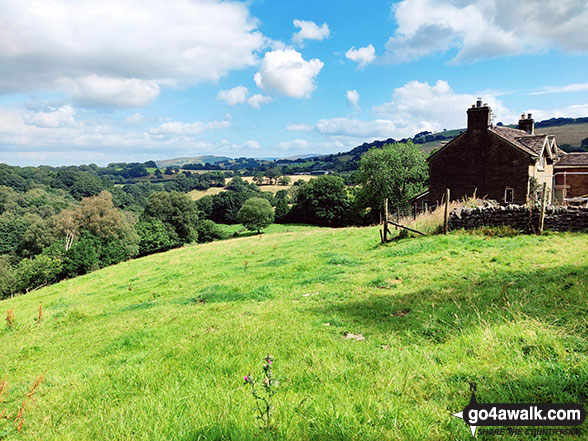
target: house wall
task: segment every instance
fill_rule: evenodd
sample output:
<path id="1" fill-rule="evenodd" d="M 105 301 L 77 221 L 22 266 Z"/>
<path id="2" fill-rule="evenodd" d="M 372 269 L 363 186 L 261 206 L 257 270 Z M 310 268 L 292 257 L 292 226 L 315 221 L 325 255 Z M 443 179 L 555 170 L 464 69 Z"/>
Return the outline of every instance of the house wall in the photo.
<path id="1" fill-rule="evenodd" d="M 564 183 L 565 181 L 566 197 L 570 198 L 573 197 L 582 197 L 588 194 L 588 167 L 572 167 L 560 168 L 558 167 L 554 169 L 556 173 L 555 178 L 556 190 L 564 189 Z M 564 176 L 564 172 L 570 173 L 571 172 L 578 172 L 587 173 L 582 175 L 575 175 L 571 174 Z"/>
<path id="2" fill-rule="evenodd" d="M 478 197 L 483 197 L 503 202 L 507 186 L 514 190 L 514 203 L 523 204 L 527 199 L 531 160 L 529 156 L 504 141 L 498 136 L 484 128 L 468 129 L 468 130 L 430 158 L 430 186 L 429 201 L 440 201 L 445 193 L 446 187 L 450 189 L 452 201 L 473 196 L 474 191 Z"/>

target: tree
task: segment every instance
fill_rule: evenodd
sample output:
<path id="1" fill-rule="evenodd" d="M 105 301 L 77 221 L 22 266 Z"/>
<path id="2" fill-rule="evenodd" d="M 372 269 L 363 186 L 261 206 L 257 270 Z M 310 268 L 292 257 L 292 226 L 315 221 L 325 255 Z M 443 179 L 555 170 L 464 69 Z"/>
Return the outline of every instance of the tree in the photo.
<path id="1" fill-rule="evenodd" d="M 279 178 L 278 183 L 280 185 L 286 186 L 290 184 L 291 180 L 291 178 L 287 176 L 283 176 Z"/>
<path id="2" fill-rule="evenodd" d="M 154 219 L 150 221 L 141 221 L 134 225 L 139 237 L 139 255 L 143 256 L 154 253 L 164 251 L 173 247 L 173 242 L 170 238 L 165 225 L 159 219 Z"/>
<path id="3" fill-rule="evenodd" d="M 279 177 L 283 174 L 282 173 L 279 168 L 275 167 L 270 168 L 265 171 L 265 176 L 269 179 L 270 183 L 274 183 L 277 179 Z"/>
<path id="4" fill-rule="evenodd" d="M 326 226 L 344 226 L 347 222 L 347 215 L 350 205 L 346 187 L 342 178 L 334 176 L 325 175 L 309 181 L 299 187 L 295 195 L 295 202 L 291 212 L 291 218 L 298 222 L 304 222 L 317 225 Z"/>
<path id="5" fill-rule="evenodd" d="M 271 206 L 267 199 L 259 198 L 251 198 L 246 201 L 238 212 L 237 219 L 238 222 L 243 224 L 248 230 L 253 231 L 261 232 L 261 229 L 265 228 L 271 224 L 274 220 L 274 214 Z"/>
<path id="6" fill-rule="evenodd" d="M 196 203 L 187 194 L 176 192 L 155 192 L 150 195 L 148 199 L 142 216 L 142 220 L 147 221 L 157 219 L 164 223 L 173 242 L 179 245 L 195 241 L 197 238 L 198 209 Z"/>
<path id="7" fill-rule="evenodd" d="M 284 198 L 279 198 L 277 201 L 275 209 L 275 222 L 278 223 L 283 223 L 286 219 L 288 215 L 289 211 L 289 207 L 286 199 Z"/>
<path id="8" fill-rule="evenodd" d="M 377 221 L 383 209 L 383 201 L 388 198 L 392 206 L 398 208 L 404 208 L 408 206 L 409 199 L 424 190 L 428 179 L 428 165 L 423 152 L 410 140 L 405 143 L 386 144 L 381 148 L 373 148 L 363 155 L 360 161 L 358 176 L 361 187 L 358 193 L 359 202 L 365 207 L 370 209 L 368 217 L 371 222 Z"/>
<path id="9" fill-rule="evenodd" d="M 253 173 L 253 181 L 258 185 L 262 185 L 265 179 L 264 173 L 260 171 Z"/>

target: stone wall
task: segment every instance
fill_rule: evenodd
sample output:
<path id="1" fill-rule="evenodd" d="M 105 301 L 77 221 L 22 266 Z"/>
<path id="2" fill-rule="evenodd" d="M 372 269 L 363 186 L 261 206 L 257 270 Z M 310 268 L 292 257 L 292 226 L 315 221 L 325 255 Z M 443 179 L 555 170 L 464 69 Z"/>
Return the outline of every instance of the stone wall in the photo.
<path id="1" fill-rule="evenodd" d="M 449 216 L 449 230 L 462 229 L 470 230 L 483 226 L 502 226 L 507 225 L 517 229 L 522 232 L 531 233 L 538 230 L 540 214 L 539 208 L 532 208 L 522 205 L 510 205 L 506 206 L 492 206 L 472 208 L 463 208 L 455 210 Z M 588 231 L 588 207 L 552 207 L 546 207 L 544 229 L 556 231 Z"/>

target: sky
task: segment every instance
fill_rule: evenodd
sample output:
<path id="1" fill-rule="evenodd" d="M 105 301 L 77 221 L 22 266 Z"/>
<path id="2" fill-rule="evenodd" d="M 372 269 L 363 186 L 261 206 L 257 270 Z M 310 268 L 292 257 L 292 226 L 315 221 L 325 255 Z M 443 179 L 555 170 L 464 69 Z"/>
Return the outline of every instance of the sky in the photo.
<path id="1" fill-rule="evenodd" d="M 556 117 L 588 117 L 588 2 L 584 0 L 537 0 L 517 3 L 510 0 L 363 0 L 286 1 L 282 0 L 219 1 L 213 0 L 0 0 L 0 162 L 16 165 L 59 165 L 142 161 L 201 155 L 279 157 L 340 152 L 377 139 L 410 137 L 419 132 L 466 127 L 466 110 L 479 96 L 492 107 L 494 123 L 515 124 L 522 112 L 532 113 L 536 121 Z"/>

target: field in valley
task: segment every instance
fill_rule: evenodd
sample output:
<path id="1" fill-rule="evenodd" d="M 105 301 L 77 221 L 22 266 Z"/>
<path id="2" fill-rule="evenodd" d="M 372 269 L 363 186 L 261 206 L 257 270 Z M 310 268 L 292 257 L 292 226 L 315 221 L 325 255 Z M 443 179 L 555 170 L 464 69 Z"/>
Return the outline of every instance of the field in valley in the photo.
<path id="1" fill-rule="evenodd" d="M 297 180 L 303 180 L 307 183 L 310 179 L 318 177 L 311 175 L 288 175 L 291 179 L 291 183 L 288 185 L 274 185 L 264 184 L 259 186 L 261 191 L 269 191 L 275 194 L 280 190 L 288 190 L 292 187 L 293 183 Z M 194 190 L 188 193 L 192 198 L 193 200 L 197 200 L 207 195 L 214 195 L 226 190 L 225 188 L 215 187 L 211 187 L 206 190 Z M 254 183 L 253 177 L 243 177 L 243 180 L 249 183 Z M 231 180 L 227 179 L 227 184 Z"/>
<path id="2" fill-rule="evenodd" d="M 13 309 L 15 328 L 0 325 L 0 381 L 5 378 L 11 389 L 1 408 L 14 415 L 37 375 L 46 376 L 25 411 L 20 433 L 10 420 L 0 420 L 0 438 L 23 440 L 420 440 L 469 439 L 469 428 L 450 414 L 462 410 L 469 400 L 469 382 L 476 382 L 480 402 L 577 402 L 588 388 L 588 235 L 567 233 L 542 236 L 492 237 L 459 232 L 444 236 L 403 239 L 381 246 L 377 228 L 322 229 L 313 227 L 273 226 L 266 234 L 186 247 L 116 265 L 0 303 L 1 314 Z M 276 398 L 274 431 L 259 431 L 249 389 L 243 383 L 244 374 L 260 375 L 261 359 L 269 352 L 275 359 L 273 371 L 280 383 Z M 44 311 L 41 324 L 35 325 L 41 303 Z"/>

